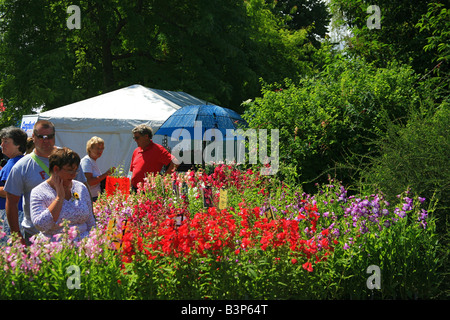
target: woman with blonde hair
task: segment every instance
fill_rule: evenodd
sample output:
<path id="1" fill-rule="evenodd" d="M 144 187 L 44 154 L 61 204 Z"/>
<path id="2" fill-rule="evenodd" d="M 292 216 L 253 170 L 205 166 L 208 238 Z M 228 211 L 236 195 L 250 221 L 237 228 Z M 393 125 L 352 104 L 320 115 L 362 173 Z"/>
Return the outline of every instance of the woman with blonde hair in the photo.
<path id="1" fill-rule="evenodd" d="M 90 188 L 91 196 L 93 202 L 96 201 L 101 192 L 101 187 L 100 185 L 103 180 L 115 170 L 115 167 L 111 168 L 102 174 L 95 161 L 101 157 L 104 150 L 104 140 L 99 137 L 95 136 L 87 141 L 86 149 L 87 155 L 81 159 L 81 167 L 85 175 Z"/>

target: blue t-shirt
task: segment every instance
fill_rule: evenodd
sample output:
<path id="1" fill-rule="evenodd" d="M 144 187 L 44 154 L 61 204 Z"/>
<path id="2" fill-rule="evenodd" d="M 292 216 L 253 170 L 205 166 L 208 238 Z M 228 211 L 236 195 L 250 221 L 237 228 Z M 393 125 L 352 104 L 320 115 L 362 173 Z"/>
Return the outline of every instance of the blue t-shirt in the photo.
<path id="1" fill-rule="evenodd" d="M 19 160 L 24 156 L 20 155 L 18 156 L 8 160 L 4 167 L 0 171 L 0 186 L 4 186 L 12 168 L 16 163 Z M 6 198 L 0 197 L 0 210 L 5 209 L 6 202 Z M 18 205 L 18 210 L 22 212 L 22 197 Z"/>

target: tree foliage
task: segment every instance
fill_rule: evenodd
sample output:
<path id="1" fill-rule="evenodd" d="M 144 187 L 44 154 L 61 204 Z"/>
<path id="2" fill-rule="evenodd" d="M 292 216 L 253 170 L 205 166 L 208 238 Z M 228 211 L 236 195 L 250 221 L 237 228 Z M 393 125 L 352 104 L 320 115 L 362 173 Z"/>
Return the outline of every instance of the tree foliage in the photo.
<path id="1" fill-rule="evenodd" d="M 249 103 L 244 117 L 253 128 L 280 129 L 280 172 L 284 179 L 294 178 L 297 182 L 305 183 L 306 187 L 316 182 L 326 181 L 328 174 L 335 175 L 349 184 L 358 177 L 358 169 L 364 156 L 378 154 L 378 150 L 371 145 L 373 141 L 384 136 L 386 120 L 397 121 L 403 119 L 406 123 L 406 115 L 411 108 L 419 106 L 426 97 L 414 84 L 418 77 L 410 67 L 392 63 L 386 68 L 378 68 L 362 59 L 347 59 L 340 55 L 330 58 L 325 69 L 314 77 L 304 77 L 298 83 L 289 81 L 284 84 L 264 85 L 263 96 Z"/>
<path id="2" fill-rule="evenodd" d="M 369 6 L 374 5 L 373 1 L 363 0 L 330 0 L 330 7 L 336 18 L 338 25 L 348 24 L 353 36 L 348 39 L 348 46 L 349 52 L 364 57 L 370 62 L 376 62 L 377 66 L 385 67 L 389 61 L 395 60 L 412 66 L 416 72 L 422 73 L 433 68 L 433 52 L 423 52 L 429 38 L 433 36 L 432 32 L 426 28 L 419 29 L 417 25 L 424 15 L 428 12 L 430 1 L 426 0 L 411 1 L 405 0 L 379 0 L 376 4 L 380 9 L 380 28 L 369 29 L 367 23 L 371 15 L 368 11 Z M 445 25 L 439 25 L 439 29 L 445 30 Z"/>
<path id="3" fill-rule="evenodd" d="M 190 2 L 183 0 L 122 1 L 114 0 L 82 0 L 77 3 L 81 11 L 81 29 L 68 29 L 66 22 L 70 15 L 66 10 L 73 2 L 66 0 L 36 0 L 32 1 L 2 0 L 0 6 L 2 23 L 0 27 L 1 40 L 0 59 L 0 93 L 10 114 L 5 113 L 1 120 L 3 126 L 39 106 L 50 109 L 112 90 L 137 83 L 149 87 L 168 90 L 180 90 L 220 105 L 238 110 L 242 101 L 258 95 L 260 91 L 259 79 L 263 78 L 269 82 L 280 81 L 286 77 L 294 79 L 311 71 L 312 67 L 309 62 L 314 49 L 305 30 L 289 30 L 263 0 L 234 1 L 230 0 L 201 0 Z"/>
<path id="4" fill-rule="evenodd" d="M 2 15 L 2 23 L 0 27 L 1 40 L 0 51 L 0 68 L 2 72 L 0 80 L 0 96 L 4 99 L 6 110 L 2 117 L 2 123 L 17 120 L 17 113 L 28 111 L 45 103 L 50 108 L 67 101 L 71 95 L 69 75 L 73 66 L 71 62 L 71 54 L 65 49 L 64 40 L 67 35 L 67 28 L 63 28 L 66 21 L 62 19 L 66 9 L 62 5 L 49 4 L 45 1 L 19 1 L 15 2 L 1 1 L 0 8 Z M 62 15 L 57 14 L 62 11 Z"/>
<path id="5" fill-rule="evenodd" d="M 400 194 L 405 187 L 409 187 L 415 193 L 429 199 L 439 199 L 439 206 L 442 219 L 439 229 L 445 229 L 445 224 L 448 220 L 447 213 L 450 206 L 449 200 L 450 180 L 450 130 L 448 125 L 450 117 L 450 105 L 448 99 L 438 107 L 436 112 L 423 114 L 416 111 L 412 112 L 407 123 L 403 125 L 389 123 L 385 138 L 377 140 L 376 145 L 382 155 L 371 160 L 370 169 L 364 172 L 365 182 L 375 185 L 393 200 L 396 194 Z"/>
<path id="6" fill-rule="evenodd" d="M 288 29 L 297 30 L 310 28 L 311 30 L 309 36 L 313 43 L 319 46 L 320 44 L 320 39 L 325 39 L 327 32 L 327 27 L 330 22 L 331 16 L 328 10 L 327 4 L 323 1 L 293 0 L 266 0 L 267 4 L 272 4 L 272 12 L 277 16 L 285 20 L 285 24 Z"/>

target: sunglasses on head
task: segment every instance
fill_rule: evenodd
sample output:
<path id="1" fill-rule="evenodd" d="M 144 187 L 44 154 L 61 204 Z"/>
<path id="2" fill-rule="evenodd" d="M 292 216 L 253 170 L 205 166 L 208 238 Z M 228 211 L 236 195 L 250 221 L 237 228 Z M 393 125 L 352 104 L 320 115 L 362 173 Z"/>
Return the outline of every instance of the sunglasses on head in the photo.
<path id="1" fill-rule="evenodd" d="M 36 134 L 35 135 L 36 137 L 40 139 L 53 139 L 55 136 L 55 134 L 44 135 Z"/>

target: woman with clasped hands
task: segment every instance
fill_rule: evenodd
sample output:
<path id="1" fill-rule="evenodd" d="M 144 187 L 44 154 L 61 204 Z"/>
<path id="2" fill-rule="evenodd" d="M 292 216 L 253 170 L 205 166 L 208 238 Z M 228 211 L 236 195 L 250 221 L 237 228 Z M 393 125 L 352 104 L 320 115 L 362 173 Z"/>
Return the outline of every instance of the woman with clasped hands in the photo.
<path id="1" fill-rule="evenodd" d="M 85 185 L 79 181 L 73 180 L 76 176 L 80 162 L 80 158 L 77 153 L 67 148 L 55 149 L 49 157 L 49 166 L 50 178 L 35 187 L 31 192 L 31 218 L 33 223 L 40 232 L 45 236 L 57 241 L 60 237 L 54 237 L 63 233 L 63 221 L 67 219 L 69 227 L 77 226 L 78 230 L 78 237 L 74 240 L 78 241 L 87 236 L 95 224 L 91 203 L 89 191 Z"/>

